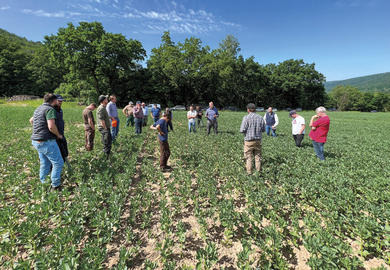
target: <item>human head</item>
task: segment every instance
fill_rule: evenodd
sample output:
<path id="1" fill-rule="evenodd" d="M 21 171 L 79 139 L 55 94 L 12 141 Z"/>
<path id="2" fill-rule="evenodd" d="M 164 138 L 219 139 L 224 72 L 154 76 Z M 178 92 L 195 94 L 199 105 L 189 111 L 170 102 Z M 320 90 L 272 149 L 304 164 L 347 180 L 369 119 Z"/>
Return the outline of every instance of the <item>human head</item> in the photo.
<path id="1" fill-rule="evenodd" d="M 143 101 L 141 105 L 143 106 L 141 107 L 143 107 L 147 106 L 146 105 Z"/>
<path id="2" fill-rule="evenodd" d="M 211 108 L 211 110 L 214 106 L 213 102 L 211 102 L 213 101 L 209 102 L 209 108 Z"/>
<path id="3" fill-rule="evenodd" d="M 289 116 L 293 118 L 296 118 L 298 115 L 296 111 L 295 110 L 291 110 L 289 113 Z"/>
<path id="4" fill-rule="evenodd" d="M 154 104 L 154 108 L 157 108 L 157 104 Z"/>
<path id="5" fill-rule="evenodd" d="M 130 100 L 129 105 L 133 105 L 133 102 L 131 101 Z"/>
<path id="6" fill-rule="evenodd" d="M 163 112 L 162 114 L 162 118 L 167 119 L 168 117 L 168 113 L 167 112 Z"/>
<path id="7" fill-rule="evenodd" d="M 97 105 L 95 103 L 91 103 L 90 106 L 89 104 L 87 108 L 91 110 L 92 111 L 96 109 Z"/>
<path id="8" fill-rule="evenodd" d="M 141 107 L 141 102 L 139 101 L 137 101 L 136 104 L 137 107 Z"/>
<path id="9" fill-rule="evenodd" d="M 103 95 L 100 95 L 98 99 L 98 103 L 103 105 L 103 106 L 107 105 L 108 101 L 107 96 Z"/>
<path id="10" fill-rule="evenodd" d="M 256 108 L 255 104 L 251 103 L 250 102 L 247 106 L 247 109 L 248 113 L 253 112 L 255 112 Z"/>
<path id="11" fill-rule="evenodd" d="M 196 110 L 199 110 L 200 108 L 200 106 L 196 106 Z"/>
<path id="12" fill-rule="evenodd" d="M 274 108 L 270 107 L 266 110 L 270 113 L 271 113 L 273 109 Z"/>
<path id="13" fill-rule="evenodd" d="M 58 104 L 57 96 L 51 93 L 49 93 L 44 95 L 44 102 L 50 104 L 52 106 L 54 106 Z"/>
<path id="14" fill-rule="evenodd" d="M 110 95 L 109 99 L 110 99 L 111 102 L 116 103 L 117 101 L 117 99 L 115 95 Z"/>
<path id="15" fill-rule="evenodd" d="M 190 105 L 190 111 L 193 111 L 194 110 L 194 106 L 192 105 Z"/>
<path id="16" fill-rule="evenodd" d="M 58 94 L 55 94 L 56 98 L 57 96 L 58 106 L 61 107 L 62 103 L 64 100 L 62 96 Z"/>
<path id="17" fill-rule="evenodd" d="M 317 108 L 316 109 L 315 111 L 318 116 L 322 116 L 326 115 L 326 108 L 322 106 L 321 106 Z"/>

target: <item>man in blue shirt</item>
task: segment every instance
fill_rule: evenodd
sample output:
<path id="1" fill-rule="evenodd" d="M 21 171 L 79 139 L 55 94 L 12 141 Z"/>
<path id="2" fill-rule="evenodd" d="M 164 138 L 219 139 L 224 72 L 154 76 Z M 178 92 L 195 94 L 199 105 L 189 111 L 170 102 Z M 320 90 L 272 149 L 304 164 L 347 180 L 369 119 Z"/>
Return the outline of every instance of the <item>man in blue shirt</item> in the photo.
<path id="1" fill-rule="evenodd" d="M 117 100 L 116 96 L 114 95 L 109 96 L 110 102 L 107 104 L 106 109 L 110 118 L 111 126 L 111 132 L 112 142 L 115 142 L 115 140 L 118 134 L 119 130 L 119 122 L 120 124 L 118 113 L 116 104 Z M 116 126 L 112 124 L 115 119 L 117 121 Z"/>
<path id="2" fill-rule="evenodd" d="M 218 132 L 218 126 L 217 117 L 219 117 L 219 115 L 218 111 L 214 106 L 213 102 L 211 102 L 209 103 L 209 107 L 206 111 L 207 125 L 207 135 L 211 134 L 210 133 L 211 127 L 213 127 L 214 133 L 217 134 Z"/>
<path id="3" fill-rule="evenodd" d="M 154 120 L 154 124 L 155 123 L 159 120 L 160 116 L 160 113 L 161 109 L 157 107 L 157 104 L 154 104 L 153 108 L 151 110 L 151 115 Z"/>
<path id="4" fill-rule="evenodd" d="M 158 138 L 160 146 L 160 168 L 162 171 L 166 171 L 171 169 L 171 167 L 167 165 L 168 160 L 170 156 L 170 150 L 168 142 L 168 116 L 166 112 L 163 112 L 162 117 L 162 118 L 155 122 L 150 128 L 158 131 Z"/>

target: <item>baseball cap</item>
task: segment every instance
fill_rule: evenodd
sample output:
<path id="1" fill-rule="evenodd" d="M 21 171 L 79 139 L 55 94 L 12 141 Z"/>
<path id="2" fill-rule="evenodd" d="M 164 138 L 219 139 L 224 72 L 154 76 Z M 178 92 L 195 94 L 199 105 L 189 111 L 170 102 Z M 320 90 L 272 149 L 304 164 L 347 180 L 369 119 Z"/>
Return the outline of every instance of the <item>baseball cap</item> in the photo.
<path id="1" fill-rule="evenodd" d="M 290 117 L 298 112 L 295 111 L 297 110 L 291 110 L 289 113 L 289 115 Z"/>
<path id="2" fill-rule="evenodd" d="M 131 101 L 130 100 L 129 105 L 133 105 L 133 102 Z"/>
<path id="3" fill-rule="evenodd" d="M 98 102 L 99 104 L 107 98 L 108 97 L 104 95 L 100 95 L 98 99 Z"/>
<path id="4" fill-rule="evenodd" d="M 65 101 L 63 97 L 61 95 L 57 94 L 54 95 L 58 98 L 56 99 L 60 101 Z"/>
<path id="5" fill-rule="evenodd" d="M 139 101 L 137 101 L 136 104 L 141 104 L 141 102 Z"/>

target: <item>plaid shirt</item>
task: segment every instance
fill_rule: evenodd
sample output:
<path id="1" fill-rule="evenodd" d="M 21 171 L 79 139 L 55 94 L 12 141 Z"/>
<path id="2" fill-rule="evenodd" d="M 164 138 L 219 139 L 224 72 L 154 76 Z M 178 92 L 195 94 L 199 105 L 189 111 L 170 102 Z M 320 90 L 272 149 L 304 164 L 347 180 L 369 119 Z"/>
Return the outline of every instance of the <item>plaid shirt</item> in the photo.
<path id="1" fill-rule="evenodd" d="M 265 122 L 263 118 L 259 115 L 255 113 L 251 112 L 243 118 L 242 123 L 240 128 L 240 132 L 245 134 L 245 138 L 243 139 L 246 141 L 261 140 L 262 138 L 262 134 L 265 130 Z"/>

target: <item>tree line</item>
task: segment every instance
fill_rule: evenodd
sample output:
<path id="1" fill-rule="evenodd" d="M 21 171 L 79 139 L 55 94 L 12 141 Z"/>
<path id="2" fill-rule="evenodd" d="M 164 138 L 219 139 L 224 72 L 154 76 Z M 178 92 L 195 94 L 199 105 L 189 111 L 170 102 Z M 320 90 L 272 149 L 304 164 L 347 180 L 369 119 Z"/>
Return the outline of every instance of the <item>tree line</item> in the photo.
<path id="1" fill-rule="evenodd" d="M 172 40 L 169 32 L 163 33 L 160 45 L 152 50 L 148 58 L 141 42 L 133 39 L 127 39 L 124 35 L 107 32 L 100 22 L 80 22 L 78 26 L 69 23 L 66 27 L 60 28 L 56 34 L 44 37 L 43 43 L 26 44 L 6 35 L 0 35 L 0 96 L 8 96 L 23 94 L 42 95 L 48 92 L 60 93 L 68 99 L 86 102 L 95 102 L 100 94 L 116 94 L 121 105 L 129 101 L 141 100 L 167 106 L 195 104 L 205 104 L 212 99 L 218 107 L 235 106 L 243 109 L 247 103 L 254 102 L 259 106 L 271 106 L 279 108 L 296 108 L 311 109 L 324 104 L 338 105 L 336 96 L 327 96 L 324 87 L 325 77 L 315 69 L 315 63 L 306 63 L 302 60 L 291 59 L 277 64 L 260 65 L 253 57 L 245 58 L 240 54 L 240 44 L 234 36 L 228 35 L 216 49 L 211 49 L 198 38 L 192 37 L 176 43 Z"/>

